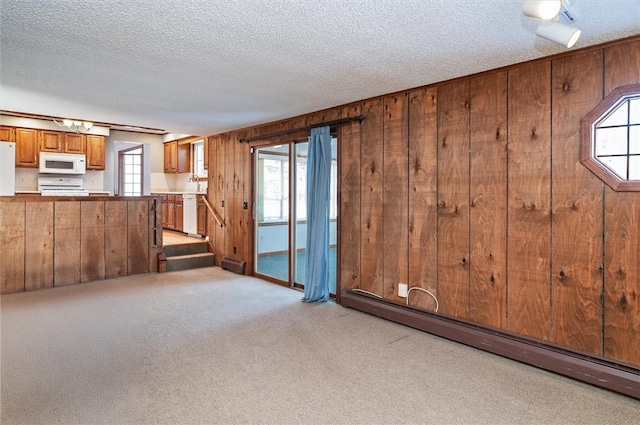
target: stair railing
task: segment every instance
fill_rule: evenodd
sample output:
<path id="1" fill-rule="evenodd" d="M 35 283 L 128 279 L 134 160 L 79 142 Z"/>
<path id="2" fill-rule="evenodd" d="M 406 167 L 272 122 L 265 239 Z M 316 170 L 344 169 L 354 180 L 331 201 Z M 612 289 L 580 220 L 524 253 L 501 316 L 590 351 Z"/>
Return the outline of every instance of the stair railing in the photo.
<path id="1" fill-rule="evenodd" d="M 220 226 L 221 227 L 225 227 L 225 223 L 223 218 L 220 215 L 212 206 L 209 202 L 206 196 L 207 195 L 201 195 L 204 203 L 213 216 Z"/>

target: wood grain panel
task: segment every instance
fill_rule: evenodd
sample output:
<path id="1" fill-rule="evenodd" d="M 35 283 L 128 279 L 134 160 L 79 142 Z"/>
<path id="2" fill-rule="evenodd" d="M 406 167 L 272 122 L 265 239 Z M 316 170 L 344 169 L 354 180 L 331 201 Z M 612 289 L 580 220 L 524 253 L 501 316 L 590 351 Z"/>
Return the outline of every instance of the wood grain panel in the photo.
<path id="1" fill-rule="evenodd" d="M 603 74 L 601 50 L 552 61 L 552 102 L 553 106 L 552 125 L 552 284 L 551 342 L 586 352 L 602 355 L 602 293 L 603 277 L 600 270 L 603 252 L 602 229 L 603 183 L 580 163 L 580 120 L 601 101 Z"/>
<path id="2" fill-rule="evenodd" d="M 104 206 L 105 202 L 95 201 L 90 202 L 80 202 L 81 214 L 81 254 L 80 258 L 81 266 L 81 282 L 105 279 L 105 237 Z"/>
<path id="3" fill-rule="evenodd" d="M 105 228 L 109 230 L 105 234 L 105 278 L 111 278 L 128 275 L 128 242 L 127 201 L 118 201 L 105 202 Z"/>
<path id="4" fill-rule="evenodd" d="M 158 254 L 163 246 L 162 215 L 162 201 L 160 195 L 154 200 L 148 201 L 149 205 L 149 210 L 152 211 L 149 221 L 149 272 L 157 272 L 159 263 L 158 260 Z"/>
<path id="5" fill-rule="evenodd" d="M 399 301 L 403 301 L 397 294 L 397 283 L 408 283 L 408 114 L 407 94 L 399 94 L 384 98 L 383 143 L 384 166 L 383 171 L 383 250 L 384 254 L 383 289 L 384 298 Z"/>
<path id="6" fill-rule="evenodd" d="M 469 318 L 469 164 L 469 80 L 463 80 L 458 82 L 447 84 L 438 88 L 438 240 L 438 296 L 440 303 L 440 312 L 447 315 L 465 319 Z"/>
<path id="7" fill-rule="evenodd" d="M 225 237 L 225 244 L 224 255 L 232 258 L 236 258 L 236 253 L 234 253 L 235 239 L 237 220 L 237 211 L 238 207 L 236 199 L 238 182 L 236 169 L 235 154 L 236 147 L 229 133 L 223 136 L 225 141 L 225 176 L 226 174 L 225 184 L 224 207 L 226 224 L 228 228 Z"/>
<path id="8" fill-rule="evenodd" d="M 24 256 L 25 260 L 25 290 L 29 290 L 53 287 L 54 283 L 54 205 L 53 201 L 46 202 L 27 202 L 25 206 L 26 207 L 25 236 L 26 243 Z"/>
<path id="9" fill-rule="evenodd" d="M 25 286 L 25 203 L 21 202 L 0 202 L 0 286 L 2 294 L 24 291 Z"/>
<path id="10" fill-rule="evenodd" d="M 56 201 L 54 205 L 54 286 L 58 287 L 80 283 L 81 279 L 81 263 L 77 260 L 81 258 L 81 231 L 80 226 L 81 220 L 80 203 L 71 201 Z"/>
<path id="11" fill-rule="evenodd" d="M 212 204 L 227 226 L 226 210 L 223 204 L 225 199 L 226 179 L 227 141 L 222 135 L 216 139 L 216 160 L 215 162 L 216 166 L 214 186 L 214 198 Z M 227 254 L 225 250 L 226 244 L 225 240 L 228 233 L 228 227 L 223 227 L 216 223 L 214 228 L 215 240 L 214 248 L 216 265 L 220 266 L 221 259 Z"/>
<path id="12" fill-rule="evenodd" d="M 242 184 L 242 203 L 247 202 L 247 208 L 242 207 L 242 233 L 240 237 L 243 254 L 243 260 L 246 261 L 246 273 L 253 269 L 253 250 L 254 246 L 252 208 L 253 205 L 251 187 L 252 189 L 252 172 L 251 161 L 252 157 L 248 144 L 240 144 L 241 156 L 240 154 L 242 170 L 241 178 Z M 245 131 L 245 137 L 248 137 L 251 133 Z"/>
<path id="13" fill-rule="evenodd" d="M 409 286 L 423 288 L 437 294 L 437 129 L 437 88 L 414 90 L 408 94 L 409 110 L 409 162 L 408 166 L 409 190 L 408 196 L 409 232 L 409 256 L 408 282 Z M 435 310 L 435 302 L 430 296 L 420 291 L 411 291 L 409 298 L 409 305 L 424 309 Z"/>
<path id="14" fill-rule="evenodd" d="M 144 200 L 138 200 L 134 201 L 127 201 L 127 251 L 128 249 L 127 261 L 128 275 L 145 273 L 149 273 L 149 266 L 148 261 L 149 249 L 148 240 L 149 222 L 148 201 Z"/>
<path id="15" fill-rule="evenodd" d="M 471 79 L 470 146 L 470 243 L 471 251 L 470 274 L 470 321 L 497 328 L 504 328 L 506 323 L 506 304 L 507 220 L 507 75 L 505 71 L 478 76 Z"/>
<path id="16" fill-rule="evenodd" d="M 364 102 L 362 112 L 365 118 L 361 125 L 361 211 L 361 275 L 360 288 L 382 296 L 383 292 L 383 215 L 382 211 L 383 203 L 383 189 L 382 176 L 384 164 L 383 155 L 383 118 L 384 110 L 382 100 L 376 99 Z"/>
<path id="17" fill-rule="evenodd" d="M 236 207 L 235 212 L 236 218 L 234 232 L 234 247 L 236 252 L 233 257 L 246 262 L 249 254 L 248 245 L 248 224 L 245 220 L 247 215 L 244 207 L 244 203 L 249 201 L 244 197 L 246 184 L 244 167 L 245 163 L 245 153 L 248 149 L 247 145 L 239 143 L 237 132 L 232 140 L 235 149 L 234 162 L 234 175 L 236 182 L 234 190 L 234 200 L 233 205 Z"/>
<path id="18" fill-rule="evenodd" d="M 640 192 L 615 192 L 605 185 L 605 301 L 604 352 L 607 357 L 640 366 L 640 289 Z M 609 47 L 605 51 L 605 96 L 617 87 L 640 83 L 640 40 Z"/>
<path id="19" fill-rule="evenodd" d="M 338 220 L 338 242 L 339 258 L 337 267 L 338 285 L 337 294 L 340 294 L 340 288 L 354 289 L 361 286 L 360 265 L 360 250 L 361 238 L 360 221 L 361 181 L 360 177 L 361 163 L 360 157 L 361 141 L 361 126 L 358 121 L 341 127 L 338 144 L 339 154 L 339 182 L 338 203 L 340 208 Z M 343 118 L 361 115 L 361 104 L 345 107 L 342 111 Z"/>
<path id="20" fill-rule="evenodd" d="M 550 99 L 550 62 L 535 62 L 511 69 L 508 75 L 509 130 L 508 173 L 509 188 L 508 197 L 508 287 L 507 291 L 508 317 L 508 329 L 518 334 L 548 341 L 550 334 L 550 178 L 550 156 L 551 152 L 550 137 L 551 104 Z"/>

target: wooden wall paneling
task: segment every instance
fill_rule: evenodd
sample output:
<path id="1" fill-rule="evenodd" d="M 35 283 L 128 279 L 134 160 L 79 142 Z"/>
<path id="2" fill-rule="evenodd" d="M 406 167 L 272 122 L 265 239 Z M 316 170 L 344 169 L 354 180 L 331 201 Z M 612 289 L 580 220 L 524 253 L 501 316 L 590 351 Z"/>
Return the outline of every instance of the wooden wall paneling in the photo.
<path id="1" fill-rule="evenodd" d="M 105 234 L 105 278 L 113 278 L 121 276 L 126 276 L 128 273 L 128 227 L 127 200 L 112 201 L 105 202 L 105 228 L 109 230 Z"/>
<path id="2" fill-rule="evenodd" d="M 470 248 L 470 320 L 476 323 L 503 329 L 506 323 L 507 257 L 507 104 L 507 71 L 480 75 L 471 79 L 470 143 Z"/>
<path id="3" fill-rule="evenodd" d="M 249 275 L 254 266 L 253 259 L 254 244 L 253 225 L 253 217 L 252 213 L 253 209 L 252 178 L 252 162 L 253 158 L 249 144 L 240 144 L 242 163 L 242 218 L 242 240 L 241 244 L 243 249 L 243 258 L 246 262 L 245 273 Z M 239 137 L 250 137 L 253 132 L 247 131 Z M 243 207 L 246 201 L 246 209 Z"/>
<path id="4" fill-rule="evenodd" d="M 508 174 L 509 187 L 508 198 L 508 279 L 507 300 L 508 329 L 520 335 L 545 340 L 549 340 L 550 330 L 550 185 L 550 123 L 551 119 L 550 84 L 550 61 L 527 64 L 508 70 L 509 127 Z"/>
<path id="5" fill-rule="evenodd" d="M 24 229 L 25 231 L 25 249 L 24 256 L 25 278 L 24 277 L 25 290 L 29 290 L 53 287 L 54 283 L 54 201 L 46 202 L 25 202 L 26 216 Z"/>
<path id="6" fill-rule="evenodd" d="M 440 312 L 446 315 L 467 319 L 469 314 L 469 173 L 469 80 L 465 79 L 438 87 L 438 249 L 438 298 L 440 302 Z"/>
<path id="7" fill-rule="evenodd" d="M 54 286 L 58 287 L 80 283 L 81 281 L 81 265 L 78 259 L 81 258 L 81 227 L 80 229 L 81 218 L 80 203 L 76 202 L 56 201 L 54 205 Z"/>
<path id="8" fill-rule="evenodd" d="M 383 141 L 383 219 L 383 253 L 384 257 L 383 280 L 383 294 L 384 298 L 398 301 L 402 301 L 397 292 L 397 283 L 408 283 L 408 151 L 408 110 L 407 93 L 403 93 L 384 98 Z"/>
<path id="9" fill-rule="evenodd" d="M 248 200 L 245 196 L 245 188 L 248 183 L 245 173 L 245 161 L 247 161 L 248 149 L 248 145 L 239 142 L 238 134 L 236 131 L 232 140 L 235 147 L 235 170 L 236 186 L 234 194 L 234 200 L 235 212 L 237 216 L 236 223 L 234 230 L 234 245 L 236 252 L 235 257 L 243 261 L 247 261 L 249 256 L 248 235 L 247 210 L 244 209 L 244 203 L 247 202 L 248 209 Z"/>
<path id="10" fill-rule="evenodd" d="M 242 156 L 239 142 L 238 144 L 236 133 L 231 133 L 229 137 L 227 170 L 228 182 L 226 198 L 228 199 L 228 207 L 226 203 L 227 212 L 229 219 L 228 223 L 230 227 L 227 236 L 227 252 L 230 257 L 241 260 L 242 252 L 239 247 L 242 241 L 238 238 L 241 234 L 242 201 L 241 196 L 241 183 L 240 178 L 242 173 L 240 169 L 241 163 L 237 158 Z"/>
<path id="11" fill-rule="evenodd" d="M 24 291 L 25 287 L 25 202 L 0 202 L 0 289 L 2 294 Z"/>
<path id="12" fill-rule="evenodd" d="M 128 248 L 127 265 L 128 275 L 147 273 L 149 272 L 149 264 L 148 262 L 149 248 L 148 242 L 149 238 L 149 224 L 148 201 L 144 200 L 129 200 L 127 203 L 127 242 Z"/>
<path id="13" fill-rule="evenodd" d="M 225 200 L 226 178 L 226 172 L 227 144 L 224 136 L 219 136 L 216 140 L 216 157 L 215 159 L 216 169 L 214 177 L 214 192 L 215 196 L 213 200 L 212 204 L 223 220 L 226 226 L 228 225 L 227 219 L 226 208 L 222 206 Z M 216 223 L 214 228 L 215 240 L 214 248 L 216 265 L 220 266 L 220 262 L 226 254 L 225 248 L 226 244 L 225 240 L 227 236 L 228 227 L 223 227 Z"/>
<path id="14" fill-rule="evenodd" d="M 337 274 L 338 284 L 337 293 L 340 294 L 340 288 L 346 288 L 351 289 L 361 287 L 360 265 L 361 223 L 361 157 L 361 124 L 356 121 L 348 125 L 341 126 L 338 142 L 339 187 L 338 196 L 339 213 L 338 218 L 338 250 L 339 254 L 337 264 L 338 269 Z M 345 107 L 342 112 L 342 116 L 346 118 L 361 115 L 361 104 Z"/>
<path id="15" fill-rule="evenodd" d="M 552 66 L 552 216 L 552 247 L 551 266 L 552 280 L 551 341 L 558 344 L 602 356 L 602 295 L 603 277 L 601 270 L 603 250 L 602 233 L 603 183 L 580 162 L 580 120 L 598 104 L 602 97 L 603 51 L 593 51 L 584 54 L 571 56 L 553 61 Z"/>
<path id="16" fill-rule="evenodd" d="M 148 201 L 148 209 L 154 213 L 150 215 L 149 226 L 149 272 L 157 272 L 159 264 L 158 255 L 163 246 L 162 212 L 162 199 L 159 195 L 154 202 L 154 200 Z M 155 234 L 155 240 L 154 237 L 154 232 Z"/>
<path id="17" fill-rule="evenodd" d="M 218 167 L 216 157 L 217 159 L 218 136 L 206 137 L 206 143 L 208 143 L 208 157 L 207 198 L 210 204 L 218 210 L 217 206 L 220 202 L 217 202 L 218 197 L 217 190 L 217 177 Z M 209 242 L 215 253 L 216 239 L 218 233 L 216 228 L 220 226 L 215 220 L 212 214 L 207 210 L 207 234 L 209 237 Z M 219 266 L 220 254 L 216 252 L 215 255 L 215 264 Z"/>
<path id="18" fill-rule="evenodd" d="M 383 292 L 383 211 L 383 190 L 382 175 L 384 163 L 383 158 L 383 103 L 380 98 L 363 102 L 362 112 L 365 117 L 361 125 L 361 227 L 361 272 L 360 289 L 368 291 L 382 296 Z"/>
<path id="19" fill-rule="evenodd" d="M 235 229 L 237 217 L 236 214 L 235 195 L 237 182 L 237 178 L 235 166 L 235 146 L 230 134 L 224 134 L 225 154 L 225 173 L 224 202 L 225 218 L 227 227 L 225 233 L 225 242 L 224 255 L 233 258 L 237 258 L 234 252 L 235 240 Z"/>
<path id="20" fill-rule="evenodd" d="M 408 204 L 409 224 L 409 257 L 408 281 L 409 287 L 416 286 L 430 291 L 435 295 L 437 291 L 437 138 L 437 88 L 415 90 L 409 93 L 409 132 L 408 136 L 409 152 L 408 176 L 409 182 Z M 409 305 L 430 310 L 435 310 L 435 301 L 428 295 L 421 291 L 412 291 L 409 295 Z"/>
<path id="21" fill-rule="evenodd" d="M 105 201 L 84 201 L 80 203 L 81 254 L 80 252 L 81 274 L 81 282 L 84 282 L 105 279 L 105 218 L 104 214 L 105 208 Z"/>
<path id="22" fill-rule="evenodd" d="M 605 307 L 604 350 L 606 357 L 640 366 L 640 349 L 638 344 L 640 334 L 640 192 L 615 192 L 605 185 L 605 266 Z M 617 87 L 640 83 L 640 41 L 636 40 L 630 42 L 613 46 L 605 49 L 605 80 L 604 97 Z"/>

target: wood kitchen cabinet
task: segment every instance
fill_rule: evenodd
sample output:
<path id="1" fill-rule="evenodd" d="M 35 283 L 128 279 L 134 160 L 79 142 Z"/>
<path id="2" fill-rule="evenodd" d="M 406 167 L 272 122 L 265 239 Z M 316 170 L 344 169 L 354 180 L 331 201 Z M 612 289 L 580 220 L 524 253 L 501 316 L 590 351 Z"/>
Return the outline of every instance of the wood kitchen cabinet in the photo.
<path id="1" fill-rule="evenodd" d="M 68 153 L 81 154 L 85 153 L 85 147 L 86 139 L 84 134 L 70 133 L 45 130 L 40 130 L 39 133 L 40 151 L 45 152 Z"/>
<path id="2" fill-rule="evenodd" d="M 105 137 L 97 135 L 86 135 L 86 170 L 105 170 Z"/>
<path id="3" fill-rule="evenodd" d="M 40 151 L 45 152 L 62 152 L 63 148 L 63 134 L 57 131 L 40 130 L 38 133 L 40 147 Z"/>
<path id="4" fill-rule="evenodd" d="M 179 144 L 178 141 L 164 143 L 164 173 L 186 173 L 190 171 L 190 144 Z"/>
<path id="5" fill-rule="evenodd" d="M 37 168 L 38 164 L 39 148 L 38 143 L 39 139 L 38 135 L 38 131 L 34 129 L 16 128 L 15 131 L 16 153 L 16 167 L 22 167 Z"/>
<path id="6" fill-rule="evenodd" d="M 162 224 L 163 228 L 183 232 L 183 200 L 182 195 L 166 194 L 162 196 Z"/>
<path id="7" fill-rule="evenodd" d="M 11 127 L 8 127 L 0 126 L 0 141 L 13 142 L 15 142 L 15 128 Z"/>
<path id="8" fill-rule="evenodd" d="M 206 236 L 207 232 L 207 209 L 202 196 L 198 196 L 197 207 L 197 232 L 199 235 Z"/>
<path id="9" fill-rule="evenodd" d="M 64 141 L 63 148 L 62 152 L 67 153 L 83 154 L 86 150 L 85 146 L 86 142 L 86 137 L 84 134 L 68 133 L 64 133 Z"/>

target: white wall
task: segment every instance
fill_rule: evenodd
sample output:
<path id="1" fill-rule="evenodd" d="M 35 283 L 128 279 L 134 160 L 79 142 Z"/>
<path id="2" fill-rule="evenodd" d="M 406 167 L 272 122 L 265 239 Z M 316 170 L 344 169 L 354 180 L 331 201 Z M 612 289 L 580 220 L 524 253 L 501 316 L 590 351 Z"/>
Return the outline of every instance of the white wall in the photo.
<path id="1" fill-rule="evenodd" d="M 258 254 L 264 254 L 274 252 L 282 252 L 288 250 L 288 223 L 280 225 L 258 226 Z M 307 226 L 306 222 L 297 224 L 296 229 L 296 248 L 302 248 L 306 246 Z M 337 241 L 337 221 L 333 220 L 330 223 L 330 245 L 336 245 Z"/>

